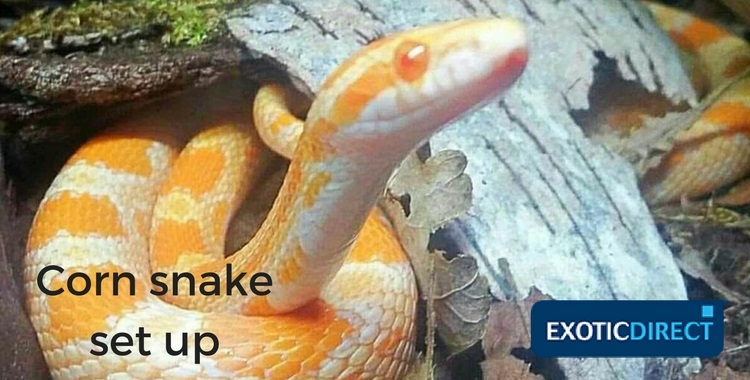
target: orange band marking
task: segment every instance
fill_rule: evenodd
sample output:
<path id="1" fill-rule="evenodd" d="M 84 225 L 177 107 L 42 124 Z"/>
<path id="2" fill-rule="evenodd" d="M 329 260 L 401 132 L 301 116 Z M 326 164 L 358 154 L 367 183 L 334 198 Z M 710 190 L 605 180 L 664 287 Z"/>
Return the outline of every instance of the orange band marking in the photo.
<path id="1" fill-rule="evenodd" d="M 63 192 L 56 198 L 49 199 L 41 205 L 37 217 L 34 222 L 28 243 L 28 249 L 33 250 L 38 249 L 61 231 L 65 231 L 73 236 L 82 237 L 93 234 L 104 237 L 115 237 L 124 235 L 124 230 L 119 219 L 119 213 L 116 207 L 108 197 L 96 197 L 87 194 L 75 195 L 68 192 Z"/>

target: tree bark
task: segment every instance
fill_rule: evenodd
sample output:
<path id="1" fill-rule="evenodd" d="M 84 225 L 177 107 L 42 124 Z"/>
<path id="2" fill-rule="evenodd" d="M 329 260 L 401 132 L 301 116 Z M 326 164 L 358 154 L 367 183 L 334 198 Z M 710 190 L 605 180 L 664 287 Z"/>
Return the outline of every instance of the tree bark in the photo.
<path id="1" fill-rule="evenodd" d="M 66 113 L 87 105 L 109 105 L 121 102 L 147 99 L 213 83 L 221 76 L 236 71 L 239 63 L 235 46 L 220 47 L 209 47 L 202 50 L 168 50 L 158 53 L 127 55 L 122 54 L 104 58 L 88 55 L 79 59 L 64 58 L 51 55 L 25 57 L 8 54 L 0 56 L 0 90 L 7 90 L 0 98 L 0 118 L 7 122 L 22 122 Z"/>

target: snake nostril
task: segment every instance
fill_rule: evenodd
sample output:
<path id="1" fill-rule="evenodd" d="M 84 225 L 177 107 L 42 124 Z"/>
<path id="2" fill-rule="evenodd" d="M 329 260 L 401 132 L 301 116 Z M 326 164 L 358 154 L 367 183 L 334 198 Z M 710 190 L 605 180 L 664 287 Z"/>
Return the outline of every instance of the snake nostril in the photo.
<path id="1" fill-rule="evenodd" d="M 396 198 L 403 208 L 405 217 L 409 217 L 411 213 L 410 204 L 411 206 L 411 195 L 407 193 Z"/>

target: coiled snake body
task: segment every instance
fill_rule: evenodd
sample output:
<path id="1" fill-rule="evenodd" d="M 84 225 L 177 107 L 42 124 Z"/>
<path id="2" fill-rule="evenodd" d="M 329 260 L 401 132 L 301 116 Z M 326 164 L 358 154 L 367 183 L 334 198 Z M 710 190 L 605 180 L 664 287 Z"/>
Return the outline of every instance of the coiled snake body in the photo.
<path id="1" fill-rule="evenodd" d="M 678 201 L 682 198 L 694 199 L 709 195 L 714 191 L 723 187 L 736 184 L 733 191 L 719 199 L 722 203 L 730 205 L 750 202 L 750 181 L 736 183 L 750 174 L 750 76 L 750 43 L 718 26 L 682 11 L 653 3 L 646 3 L 661 27 L 665 29 L 685 57 L 685 62 L 695 88 L 701 97 L 718 90 L 723 90 L 693 123 L 677 135 L 672 148 L 658 166 L 646 172 L 643 181 L 644 195 L 653 204 Z"/>
<path id="2" fill-rule="evenodd" d="M 387 222 L 373 207 L 392 171 L 405 155 L 445 124 L 510 87 L 526 65 L 526 42 L 519 24 L 506 20 L 458 21 L 419 29 L 375 41 L 340 66 L 327 80 L 310 109 L 304 128 L 280 104 L 280 87 L 265 86 L 257 96 L 254 116 L 262 138 L 278 153 L 293 158 L 279 195 L 262 227 L 249 243 L 229 258 L 223 258 L 224 234 L 230 217 L 257 176 L 262 159 L 258 139 L 230 122 L 200 132 L 180 153 L 166 130 L 126 121 L 84 144 L 59 173 L 40 205 L 29 236 L 25 272 L 29 313 L 53 376 L 59 379 L 129 378 L 399 378 L 405 373 L 413 352 L 416 289 L 411 269 Z M 748 132 L 748 79 L 736 83 L 679 139 L 673 152 L 644 181 L 645 194 L 655 203 L 697 196 L 734 181 L 750 171 Z M 683 13 L 651 5 L 659 21 L 708 74 L 696 77 L 696 85 L 713 88 L 743 72 L 750 64 L 750 50 L 744 41 Z M 183 290 L 162 300 L 150 294 L 150 271 L 216 273 L 225 281 L 227 263 L 235 273 L 267 272 L 274 281 L 270 295 L 191 296 Z M 65 268 L 64 274 L 48 273 L 41 281 L 49 289 L 63 288 L 73 273 L 108 274 L 130 272 L 137 278 L 135 294 L 130 296 L 126 281 L 119 284 L 119 293 L 45 296 L 35 282 L 40 269 L 55 264 Z M 92 356 L 91 334 L 136 333 L 140 326 L 151 335 L 148 354 Z M 165 333 L 210 332 L 219 337 L 219 351 L 196 364 L 191 350 L 189 357 L 168 355 L 164 348 Z M 717 54 L 726 60 L 712 62 Z"/>
<path id="3" fill-rule="evenodd" d="M 395 166 L 414 148 L 447 123 L 508 89 L 524 69 L 527 57 L 525 36 L 520 25 L 512 20 L 460 21 L 417 29 L 373 42 L 339 67 L 324 84 L 311 107 L 299 142 L 275 142 L 281 153 L 295 151 L 278 197 L 262 227 L 246 246 L 228 258 L 223 258 L 223 236 L 229 217 L 253 179 L 259 153 L 257 140 L 233 125 L 220 125 L 201 132 L 179 154 L 165 130 L 126 121 L 85 143 L 66 163 L 41 202 L 29 236 L 25 272 L 29 313 L 53 377 L 60 379 L 115 378 L 397 378 L 403 375 L 413 354 L 416 289 L 410 266 L 389 226 L 373 208 Z M 150 271 L 203 273 L 216 272 L 225 281 L 227 263 L 235 273 L 267 272 L 274 281 L 269 295 L 191 296 L 183 291 L 164 300 L 150 294 Z M 45 295 L 36 284 L 37 273 L 50 264 L 66 269 L 62 274 L 48 272 L 41 281 L 47 289 L 66 289 L 66 282 L 74 273 L 109 274 L 108 287 L 115 273 L 132 273 L 137 279 L 133 296 L 126 280 L 118 283 L 118 292 Z M 150 335 L 147 354 L 92 356 L 90 337 L 97 332 L 135 334 L 140 326 Z M 217 352 L 196 362 L 192 349 L 187 357 L 165 353 L 165 334 L 212 332 L 221 344 Z M 77 278 L 74 287 L 81 290 L 83 280 Z"/>

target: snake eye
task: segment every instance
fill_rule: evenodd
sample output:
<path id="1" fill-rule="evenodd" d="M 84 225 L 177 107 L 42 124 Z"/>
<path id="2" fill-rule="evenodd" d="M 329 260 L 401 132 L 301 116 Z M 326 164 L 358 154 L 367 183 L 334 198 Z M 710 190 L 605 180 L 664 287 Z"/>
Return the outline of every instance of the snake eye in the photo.
<path id="1" fill-rule="evenodd" d="M 404 41 L 396 49 L 394 60 L 394 65 L 398 76 L 402 79 L 408 82 L 412 82 L 420 78 L 426 70 L 429 62 L 429 52 L 426 45 L 412 41 Z"/>

